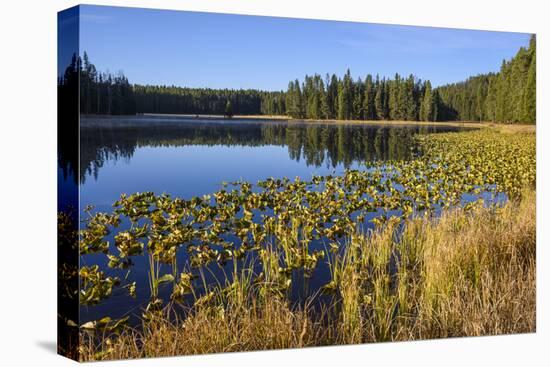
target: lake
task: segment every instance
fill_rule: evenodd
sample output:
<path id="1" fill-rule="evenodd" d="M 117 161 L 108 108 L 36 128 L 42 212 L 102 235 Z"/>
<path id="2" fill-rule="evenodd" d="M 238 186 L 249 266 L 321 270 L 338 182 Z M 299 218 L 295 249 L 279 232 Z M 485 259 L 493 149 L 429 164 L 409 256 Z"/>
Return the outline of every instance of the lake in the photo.
<path id="1" fill-rule="evenodd" d="M 222 183 L 243 180 L 254 183 L 269 177 L 283 177 L 309 179 L 314 175 L 338 175 L 349 169 L 361 169 L 367 161 L 408 160 L 417 152 L 413 138 L 414 134 L 455 131 L 459 128 L 438 126 L 374 125 L 246 119 L 207 119 L 158 116 L 110 117 L 82 117 L 80 128 L 80 162 L 73 175 L 67 174 L 66 163 L 60 160 L 60 175 L 64 185 L 73 185 L 77 182 L 74 175 L 78 175 L 80 182 L 80 209 L 90 204 L 98 211 L 111 211 L 113 203 L 123 194 L 152 191 L 157 194 L 166 193 L 174 197 L 189 198 L 214 192 L 222 188 Z M 81 322 L 106 316 L 120 317 L 129 313 L 139 315 L 139 309 L 148 302 L 147 269 L 145 256 L 136 260 L 128 279 L 138 281 L 137 299 L 129 298 L 125 290 L 121 290 L 99 305 L 90 307 L 81 306 Z M 108 272 L 124 277 L 125 272 L 108 269 L 104 255 L 92 255 L 82 259 L 81 265 L 97 263 Z M 313 288 L 331 279 L 328 271 L 320 266 L 315 271 Z M 299 299 L 305 292 L 298 286 L 293 291 L 293 298 Z M 183 252 L 177 259 L 181 266 L 185 265 L 186 256 Z M 165 299 L 169 296 L 168 289 L 161 289 L 160 295 Z"/>

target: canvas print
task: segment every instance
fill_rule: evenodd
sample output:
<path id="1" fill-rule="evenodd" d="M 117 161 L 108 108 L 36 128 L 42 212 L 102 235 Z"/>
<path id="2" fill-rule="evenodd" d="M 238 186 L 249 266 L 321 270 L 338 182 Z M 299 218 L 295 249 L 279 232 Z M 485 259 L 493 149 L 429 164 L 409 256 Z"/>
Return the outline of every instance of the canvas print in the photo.
<path id="1" fill-rule="evenodd" d="M 535 332 L 536 318 L 535 184 L 536 180 L 536 39 L 535 34 L 84 5 L 59 12 L 58 24 L 58 353 L 80 361 L 140 358 Z"/>

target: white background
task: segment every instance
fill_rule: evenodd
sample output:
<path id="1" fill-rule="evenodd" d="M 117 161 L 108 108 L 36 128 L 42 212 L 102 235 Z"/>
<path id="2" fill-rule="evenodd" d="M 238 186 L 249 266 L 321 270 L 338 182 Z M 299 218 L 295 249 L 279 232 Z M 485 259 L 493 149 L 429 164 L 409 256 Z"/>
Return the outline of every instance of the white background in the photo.
<path id="1" fill-rule="evenodd" d="M 55 354 L 56 316 L 56 12 L 74 5 L 76 1 L 46 0 L 39 1 L 9 0 L 1 4 L 0 81 L 0 231 L 0 364 L 4 366 L 19 365 L 66 365 L 74 363 Z M 549 230 L 547 210 L 549 203 L 548 158 L 550 116 L 548 110 L 550 80 L 548 74 L 550 40 L 548 10 L 544 8 L 545 1 L 514 0 L 409 1 L 405 0 L 348 1 L 252 0 L 171 0 L 92 1 L 97 4 L 134 6 L 204 11 L 402 24 L 513 31 L 537 33 L 537 109 L 538 186 L 537 225 L 538 306 L 536 334 L 380 344 L 266 352 L 258 352 L 142 360 L 130 362 L 136 366 L 202 366 L 217 365 L 232 366 L 309 365 L 313 366 L 371 365 L 469 366 L 474 365 L 548 365 L 550 357 L 548 285 L 549 263 Z M 128 361 L 96 364 L 101 365 L 127 365 Z"/>

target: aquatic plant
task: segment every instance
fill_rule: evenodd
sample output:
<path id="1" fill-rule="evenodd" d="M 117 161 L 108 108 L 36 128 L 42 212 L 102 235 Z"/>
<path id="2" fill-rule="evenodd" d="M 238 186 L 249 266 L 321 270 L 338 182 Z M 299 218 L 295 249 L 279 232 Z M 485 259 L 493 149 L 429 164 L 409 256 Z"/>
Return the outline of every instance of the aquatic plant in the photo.
<path id="1" fill-rule="evenodd" d="M 123 328 L 118 335 L 103 333 L 96 337 L 83 332 L 80 353 L 80 360 L 95 360 L 150 357 L 288 348 L 383 341 L 413 340 L 433 338 L 533 332 L 536 324 L 535 249 L 536 229 L 534 192 L 526 189 L 519 199 L 512 200 L 500 207 L 486 207 L 480 203 L 467 210 L 461 207 L 446 210 L 438 217 L 418 216 L 408 221 L 402 228 L 402 236 L 394 237 L 389 227 L 381 227 L 367 233 L 357 234 L 338 251 L 334 292 L 339 295 L 327 309 L 315 310 L 307 302 L 302 306 L 291 303 L 276 294 L 258 299 L 254 280 L 247 276 L 235 278 L 239 288 L 247 292 L 233 298 L 232 292 L 224 296 L 223 287 L 217 286 L 209 294 L 210 304 L 203 303 L 184 312 L 180 319 L 168 317 L 167 311 L 139 328 Z M 386 262 L 390 256 L 392 246 L 401 252 L 395 264 L 395 273 L 388 272 Z"/>

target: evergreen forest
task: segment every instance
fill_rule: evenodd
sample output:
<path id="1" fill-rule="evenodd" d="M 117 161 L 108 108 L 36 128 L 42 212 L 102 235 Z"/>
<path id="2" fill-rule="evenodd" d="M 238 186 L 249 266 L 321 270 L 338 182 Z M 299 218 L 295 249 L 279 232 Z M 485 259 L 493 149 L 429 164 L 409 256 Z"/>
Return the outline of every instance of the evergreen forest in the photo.
<path id="1" fill-rule="evenodd" d="M 80 57 L 74 56 L 64 75 L 58 81 L 59 95 L 73 83 L 76 75 L 80 75 L 80 110 L 82 114 L 132 115 L 145 113 L 209 115 L 283 115 L 299 119 L 439 121 L 485 121 L 509 123 L 536 123 L 536 40 L 533 34 L 527 48 L 522 46 L 511 60 L 503 60 L 500 71 L 473 76 L 463 81 L 436 87 L 428 80 L 422 80 L 413 74 L 406 76 L 396 74 L 391 78 L 375 75 L 353 78 L 349 69 L 340 77 L 335 74 L 322 76 L 318 74 L 308 75 L 301 81 L 297 79 L 289 82 L 287 91 L 265 91 L 253 89 L 218 89 L 181 87 L 177 86 L 132 84 L 122 72 L 115 74 L 100 72 L 90 60 L 86 52 Z"/>

